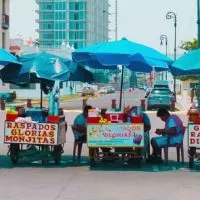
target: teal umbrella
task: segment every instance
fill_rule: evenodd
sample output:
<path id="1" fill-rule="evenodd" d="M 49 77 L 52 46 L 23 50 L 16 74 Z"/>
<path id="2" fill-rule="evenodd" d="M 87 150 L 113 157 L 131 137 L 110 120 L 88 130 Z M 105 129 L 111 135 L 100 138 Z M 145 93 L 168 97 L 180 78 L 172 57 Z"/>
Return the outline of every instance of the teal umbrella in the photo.
<path id="1" fill-rule="evenodd" d="M 4 49 L 0 48 L 0 80 L 1 78 L 3 82 L 6 82 L 6 80 L 10 80 L 16 76 L 16 74 L 18 74 L 21 67 L 21 63 L 18 62 L 17 58 L 10 53 Z"/>
<path id="2" fill-rule="evenodd" d="M 181 57 L 170 66 L 171 73 L 175 76 L 194 75 L 199 75 L 200 73 L 200 49 L 196 49 L 191 51 L 190 51 L 186 54 Z M 198 92 L 198 109 L 200 112 L 200 96 L 199 98 L 200 93 Z M 200 88 L 197 90 L 200 91 Z M 199 81 L 200 83 L 200 80 Z"/>
<path id="3" fill-rule="evenodd" d="M 94 78 L 93 73 L 88 70 L 82 66 L 78 65 L 79 64 L 74 63 L 71 61 L 72 62 L 71 65 L 67 71 L 64 71 L 53 76 L 52 78 L 57 79 L 61 81 L 76 81 L 92 83 L 94 80 Z M 70 77 L 68 77 L 68 71 L 70 71 Z"/>
<path id="4" fill-rule="evenodd" d="M 47 94 L 51 89 L 53 87 L 54 83 L 57 79 L 52 77 L 55 75 L 65 71 L 66 75 L 66 80 L 70 78 L 70 72 L 68 69 L 68 63 L 63 61 L 61 58 L 55 55 L 43 52 L 41 53 L 36 53 L 23 55 L 18 57 L 18 61 L 22 63 L 22 67 L 21 67 L 19 72 L 16 77 L 8 81 L 11 83 L 23 86 L 32 83 L 40 83 L 41 87 L 41 105 L 40 105 L 42 108 L 42 91 Z"/>
<path id="5" fill-rule="evenodd" d="M 195 75 L 200 74 L 200 49 L 196 49 L 196 50 L 189 51 L 189 52 L 178 59 L 171 65 L 170 66 L 171 73 L 175 76 L 186 75 Z"/>

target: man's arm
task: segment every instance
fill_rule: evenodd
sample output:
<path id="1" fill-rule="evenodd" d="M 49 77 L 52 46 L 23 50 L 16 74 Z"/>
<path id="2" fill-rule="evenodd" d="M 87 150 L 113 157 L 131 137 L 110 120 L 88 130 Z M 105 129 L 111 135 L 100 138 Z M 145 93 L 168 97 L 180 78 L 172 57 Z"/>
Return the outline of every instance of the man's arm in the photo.
<path id="1" fill-rule="evenodd" d="M 146 132 L 150 131 L 151 127 L 150 125 L 144 125 L 144 132 Z"/>
<path id="2" fill-rule="evenodd" d="M 170 136 L 171 136 L 175 135 L 177 131 L 176 132 L 176 127 L 172 127 L 167 130 L 165 130 L 165 133 Z"/>
<path id="3" fill-rule="evenodd" d="M 171 136 L 176 134 L 176 127 L 172 127 L 166 130 L 167 129 L 156 129 L 156 134 L 161 135 L 167 134 L 167 135 Z"/>

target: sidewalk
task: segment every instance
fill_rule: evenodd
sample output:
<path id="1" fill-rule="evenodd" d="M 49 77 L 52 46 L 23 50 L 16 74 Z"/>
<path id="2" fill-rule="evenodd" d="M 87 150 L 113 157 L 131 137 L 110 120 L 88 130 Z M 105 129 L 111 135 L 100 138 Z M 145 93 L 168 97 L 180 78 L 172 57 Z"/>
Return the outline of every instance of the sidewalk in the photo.
<path id="1" fill-rule="evenodd" d="M 177 95 L 177 97 L 176 108 L 182 111 L 188 111 L 191 106 L 192 106 L 191 99 L 189 96 L 186 98 L 182 95 Z M 195 98 L 193 102 L 196 104 L 197 104 L 197 100 Z"/>

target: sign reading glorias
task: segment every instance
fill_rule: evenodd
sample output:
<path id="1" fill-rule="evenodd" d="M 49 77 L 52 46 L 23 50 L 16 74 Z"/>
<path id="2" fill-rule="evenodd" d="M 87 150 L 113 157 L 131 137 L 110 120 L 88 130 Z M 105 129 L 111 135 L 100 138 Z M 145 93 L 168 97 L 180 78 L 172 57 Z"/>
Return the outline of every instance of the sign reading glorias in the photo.
<path id="1" fill-rule="evenodd" d="M 87 127 L 87 141 L 88 147 L 143 147 L 144 145 L 144 131 L 143 124 L 88 124 Z"/>
<path id="2" fill-rule="evenodd" d="M 4 139 L 4 143 L 16 143 L 35 144 L 40 144 L 53 145 L 57 144 L 57 140 L 58 124 L 48 123 L 20 123 L 16 122 L 6 121 L 5 124 Z"/>
<path id="3" fill-rule="evenodd" d="M 188 146 L 191 147 L 195 147 L 200 148 L 200 124 L 189 124 L 188 127 Z"/>

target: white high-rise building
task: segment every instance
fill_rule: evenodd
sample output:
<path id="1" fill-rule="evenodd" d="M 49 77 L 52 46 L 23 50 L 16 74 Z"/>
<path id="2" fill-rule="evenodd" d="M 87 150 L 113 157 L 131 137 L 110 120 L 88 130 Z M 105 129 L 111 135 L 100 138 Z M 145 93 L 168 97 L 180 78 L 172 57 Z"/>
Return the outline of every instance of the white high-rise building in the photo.
<path id="1" fill-rule="evenodd" d="M 1 28 L 0 35 L 0 47 L 3 48 L 7 49 L 8 51 L 9 45 L 9 1 L 11 0 L 1 0 L 0 3 L 0 23 L 1 25 L 0 30 Z"/>
<path id="2" fill-rule="evenodd" d="M 39 25 L 39 29 L 37 30 L 39 34 L 39 43 L 41 47 L 55 48 L 61 45 L 63 41 L 68 42 L 70 46 L 74 46 L 75 49 L 84 47 L 88 45 L 100 42 L 108 41 L 108 21 L 109 11 L 108 13 L 109 5 L 108 0 L 36 0 L 36 2 L 39 6 L 39 10 L 35 11 L 38 13 L 39 17 L 37 21 Z"/>

